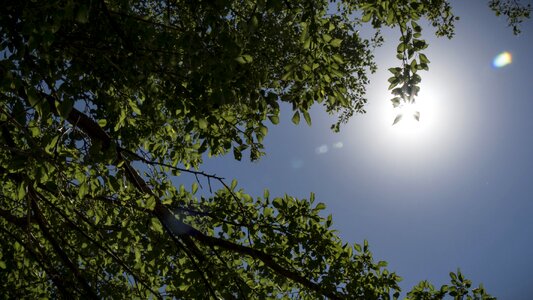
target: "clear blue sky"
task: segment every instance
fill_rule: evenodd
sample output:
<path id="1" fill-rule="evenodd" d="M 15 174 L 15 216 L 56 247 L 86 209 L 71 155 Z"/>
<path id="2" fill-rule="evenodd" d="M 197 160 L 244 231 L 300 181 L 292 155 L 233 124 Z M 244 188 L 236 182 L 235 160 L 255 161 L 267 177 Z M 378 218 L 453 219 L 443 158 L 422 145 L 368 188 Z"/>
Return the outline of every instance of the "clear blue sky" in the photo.
<path id="1" fill-rule="evenodd" d="M 533 21 L 523 24 L 523 33 L 516 38 L 501 18 L 496 18 L 482 0 L 451 3 L 461 19 L 457 24 L 457 35 L 453 40 L 429 38 L 433 30 L 424 30 L 431 44 L 425 52 L 431 61 L 430 71 L 422 73 L 422 91 L 419 103 L 431 108 L 421 111 L 420 133 L 398 135 L 391 126 L 390 106 L 387 88 L 387 68 L 396 66 L 394 50 L 399 35 L 395 30 L 386 32 L 387 44 L 375 53 L 381 71 L 373 75 L 369 88 L 367 114 L 355 116 L 337 135 L 328 129 L 334 120 L 317 107 L 313 111 L 313 125 L 292 126 L 290 108 L 286 106 L 279 126 L 269 126 L 269 134 L 266 139 L 266 156 L 259 163 L 236 162 L 230 157 L 206 161 L 201 170 L 238 180 L 240 187 L 253 194 L 261 195 L 264 188 L 270 189 L 271 195 L 289 194 L 299 197 L 308 197 L 310 191 L 317 193 L 317 200 L 325 203 L 343 240 L 350 243 L 368 240 L 377 260 L 389 261 L 389 268 L 405 278 L 401 285 L 405 292 L 419 281 L 427 279 L 437 285 L 448 282 L 448 273 L 458 268 L 477 285 L 481 281 L 491 294 L 501 299 L 531 299 L 533 286 L 533 118 Z M 508 50 L 513 56 L 513 63 L 500 69 L 492 67 L 494 56 Z"/>

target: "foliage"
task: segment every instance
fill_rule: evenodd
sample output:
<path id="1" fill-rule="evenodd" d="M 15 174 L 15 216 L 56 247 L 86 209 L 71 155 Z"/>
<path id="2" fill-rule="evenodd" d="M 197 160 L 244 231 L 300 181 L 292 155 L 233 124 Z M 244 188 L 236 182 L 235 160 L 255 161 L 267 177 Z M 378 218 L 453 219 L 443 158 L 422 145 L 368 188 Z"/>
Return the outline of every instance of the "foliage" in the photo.
<path id="1" fill-rule="evenodd" d="M 245 0 L 241 1 L 65 0 L 35 1 L 18 0 L 5 2 L 0 8 L 0 130 L 0 240 L 0 289 L 4 298 L 132 298 L 314 298 L 386 299 L 399 296 L 398 275 L 385 269 L 386 262 L 374 262 L 367 243 L 350 245 L 342 242 L 331 228 L 332 218 L 319 215 L 326 205 L 314 202 L 314 198 L 270 197 L 269 192 L 255 198 L 238 188 L 236 181 L 226 185 L 222 178 L 198 170 L 204 157 L 232 153 L 238 161 L 247 150 L 252 161 L 260 158 L 269 123 L 278 124 L 280 101 L 292 104 L 294 124 L 302 118 L 310 125 L 309 109 L 317 102 L 340 119 L 332 128 L 336 129 L 355 113 L 363 112 L 368 73 L 376 69 L 371 50 L 383 42 L 378 28 L 398 26 L 402 36 L 397 52 L 403 67 L 390 69 L 394 76 L 389 80 L 397 101 L 411 99 L 418 92 L 419 70 L 427 70 L 429 61 L 421 51 L 428 46 L 421 37 L 420 19 L 429 20 L 440 36 L 452 37 L 454 16 L 445 0 L 359 1 L 317 1 Z M 436 292 L 425 282 L 414 289 L 408 297 L 436 299 L 446 293 L 459 298 L 471 288 L 459 273 L 450 288 Z M 186 175 L 202 177 L 222 188 L 207 195 L 200 195 L 197 183 L 189 188 L 176 184 Z M 357 30 L 369 22 L 377 33 L 367 39 Z M 487 297 L 482 289 L 472 290 L 474 297 Z M 508 14 L 512 23 L 521 15 Z"/>
<path id="2" fill-rule="evenodd" d="M 469 280 L 464 278 L 463 274 L 458 269 L 457 273 L 450 272 L 450 275 L 452 286 L 444 285 L 439 288 L 441 289 L 436 289 L 432 284 L 426 281 L 422 281 L 407 294 L 406 300 L 431 300 L 444 299 L 448 295 L 456 299 L 461 299 L 476 300 L 489 300 L 496 299 L 486 293 L 482 285 L 477 288 L 471 289 L 473 283 Z"/>
<path id="3" fill-rule="evenodd" d="M 523 4 L 519 1 L 511 0 L 490 0 L 489 3 L 490 8 L 494 11 L 497 16 L 502 15 L 506 17 L 508 25 L 513 28 L 513 34 L 519 34 L 520 30 L 519 26 L 525 19 L 529 19 L 531 10 L 532 10 L 531 3 Z"/>

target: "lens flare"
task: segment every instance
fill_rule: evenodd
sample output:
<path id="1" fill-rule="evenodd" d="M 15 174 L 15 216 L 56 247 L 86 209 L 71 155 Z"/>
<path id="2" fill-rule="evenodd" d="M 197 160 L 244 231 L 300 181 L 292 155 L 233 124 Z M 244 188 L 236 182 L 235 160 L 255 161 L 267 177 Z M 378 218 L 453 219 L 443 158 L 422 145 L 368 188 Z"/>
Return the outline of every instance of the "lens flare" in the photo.
<path id="1" fill-rule="evenodd" d="M 503 67 L 512 63 L 512 56 L 510 52 L 504 51 L 496 56 L 493 61 L 493 65 L 495 68 L 499 68 Z"/>
<path id="2" fill-rule="evenodd" d="M 336 142 L 338 143 L 334 143 L 332 146 L 333 148 L 338 149 L 342 148 L 344 146 L 343 142 Z"/>
<path id="3" fill-rule="evenodd" d="M 327 145 L 324 144 L 320 146 L 315 149 L 315 153 L 318 154 L 323 154 L 327 153 L 329 149 Z"/>

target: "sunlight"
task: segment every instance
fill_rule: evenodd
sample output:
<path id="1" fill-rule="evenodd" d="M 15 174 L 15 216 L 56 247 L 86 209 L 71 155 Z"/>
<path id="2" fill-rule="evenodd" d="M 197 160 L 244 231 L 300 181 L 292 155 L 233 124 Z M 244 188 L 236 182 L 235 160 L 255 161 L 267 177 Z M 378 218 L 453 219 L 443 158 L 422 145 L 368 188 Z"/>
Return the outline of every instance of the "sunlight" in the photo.
<path id="1" fill-rule="evenodd" d="M 432 95 L 431 91 L 423 89 L 420 94 L 416 99 L 414 103 L 405 103 L 396 108 L 389 104 L 386 122 L 390 132 L 393 136 L 403 139 L 410 138 L 417 138 L 415 139 L 426 138 L 424 136 L 434 130 L 434 126 L 437 118 L 438 120 L 436 105 L 438 101 L 436 101 L 436 95 Z M 393 125 L 396 118 L 401 115 L 400 119 Z"/>
<path id="2" fill-rule="evenodd" d="M 384 176 L 396 176 L 400 177 L 404 174 L 410 174 L 411 178 L 416 177 L 422 180 L 429 174 L 443 170 L 451 166 L 458 159 L 456 149 L 460 144 L 456 142 L 462 136 L 457 129 L 463 122 L 463 114 L 452 112 L 452 107 L 457 107 L 457 98 L 452 97 L 450 93 L 456 91 L 439 80 L 432 80 L 431 76 L 427 76 L 421 84 L 421 89 L 414 104 L 394 108 L 390 100 L 392 96 L 388 90 L 380 90 L 376 95 L 373 110 L 368 110 L 372 115 L 373 134 L 365 136 L 362 140 L 354 141 L 354 143 L 368 143 L 371 154 L 364 160 L 372 166 L 380 170 Z M 399 113 L 403 115 L 402 119 L 393 126 L 393 121 Z M 416 111 L 420 113 L 418 122 L 414 116 Z"/>
<path id="3" fill-rule="evenodd" d="M 346 149 L 356 149 L 364 145 L 368 151 L 358 163 L 365 164 L 379 171 L 380 176 L 395 176 L 399 178 L 404 174 L 424 180 L 427 176 L 454 167 L 456 163 L 461 162 L 463 157 L 460 150 L 470 146 L 467 136 L 471 138 L 475 129 L 472 125 L 479 116 L 476 112 L 476 103 L 467 100 L 474 98 L 474 92 L 465 88 L 466 83 L 464 77 L 454 75 L 448 71 L 456 67 L 452 61 L 448 65 L 435 64 L 433 73 L 424 74 L 414 105 L 394 108 L 391 100 L 394 96 L 387 88 L 387 74 L 378 77 L 374 80 L 384 82 L 370 89 L 368 94 L 369 102 L 367 109 L 367 115 L 360 119 L 356 119 L 351 127 L 353 132 L 349 139 L 343 140 Z M 393 125 L 394 120 L 400 111 L 405 114 L 400 121 Z M 412 116 L 415 111 L 420 112 L 419 122 Z"/>
<path id="4" fill-rule="evenodd" d="M 417 102 L 412 103 L 404 103 L 399 106 L 392 111 L 394 112 L 393 119 L 393 123 L 398 120 L 396 123 L 392 125 L 396 131 L 400 131 L 406 134 L 412 133 L 418 129 L 420 125 L 420 108 Z"/>

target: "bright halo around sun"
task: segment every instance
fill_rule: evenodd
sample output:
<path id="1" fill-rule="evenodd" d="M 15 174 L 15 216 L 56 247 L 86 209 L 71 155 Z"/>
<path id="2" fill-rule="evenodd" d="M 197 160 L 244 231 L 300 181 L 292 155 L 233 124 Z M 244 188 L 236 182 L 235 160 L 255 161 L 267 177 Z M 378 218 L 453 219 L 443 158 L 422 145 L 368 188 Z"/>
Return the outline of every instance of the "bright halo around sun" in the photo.
<path id="1" fill-rule="evenodd" d="M 421 180 L 428 180 L 433 175 L 456 167 L 465 156 L 461 151 L 471 147 L 470 140 L 475 137 L 476 123 L 479 117 L 476 109 L 478 104 L 470 99 L 475 99 L 476 92 L 465 88 L 466 84 L 464 79 L 448 73 L 449 66 L 445 68 L 435 64 L 433 73 L 424 74 L 414 105 L 394 108 L 391 100 L 394 96 L 387 88 L 387 74 L 377 79 L 381 79 L 383 83 L 375 86 L 368 92 L 369 103 L 365 119 L 360 121 L 353 129 L 357 132 L 352 141 L 344 141 L 345 148 L 364 146 L 366 151 L 359 151 L 366 153 L 357 161 L 379 170 L 380 178 L 394 178 L 400 180 L 406 178 Z M 393 121 L 399 113 L 403 113 L 402 119 L 393 126 Z M 412 115 L 416 112 L 420 113 L 418 122 Z"/>
<path id="2" fill-rule="evenodd" d="M 388 126 L 391 135 L 404 139 L 425 139 L 437 130 L 437 125 L 440 120 L 439 111 L 439 107 L 441 100 L 438 93 L 433 92 L 430 85 L 422 83 L 419 95 L 415 97 L 413 103 L 402 103 L 396 108 L 389 102 L 387 117 Z M 401 118 L 394 124 L 396 118 Z M 392 95 L 388 97 L 393 98 Z"/>
<path id="3" fill-rule="evenodd" d="M 394 97 L 389 91 L 385 91 L 381 92 L 383 114 L 381 118 L 382 126 L 385 131 L 383 137 L 391 143 L 395 149 L 421 148 L 426 148 L 443 140 L 444 137 L 449 134 L 450 128 L 454 126 L 450 117 L 449 107 L 444 104 L 447 97 L 447 91 L 443 83 L 425 77 L 420 84 L 420 91 L 414 99 L 413 103 L 403 103 L 395 108 L 390 100 Z M 395 120 L 398 115 L 402 116 L 400 120 L 393 125 Z"/>
<path id="4" fill-rule="evenodd" d="M 420 116 L 419 105 L 415 102 L 406 102 L 401 104 L 393 110 L 395 114 L 393 124 L 393 126 L 398 127 L 397 130 L 409 132 L 414 131 L 419 129 L 420 123 Z"/>

